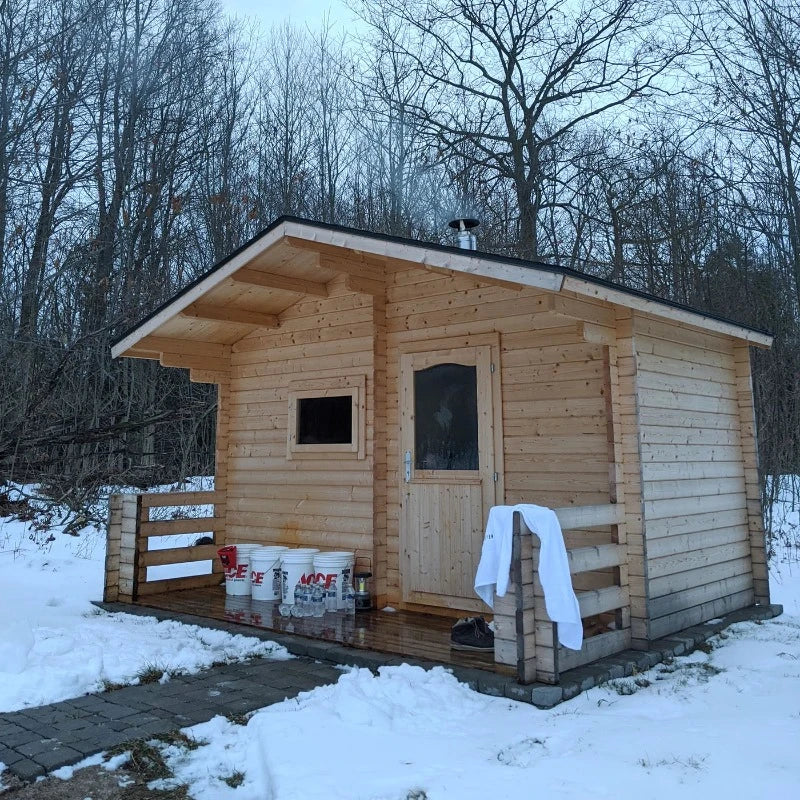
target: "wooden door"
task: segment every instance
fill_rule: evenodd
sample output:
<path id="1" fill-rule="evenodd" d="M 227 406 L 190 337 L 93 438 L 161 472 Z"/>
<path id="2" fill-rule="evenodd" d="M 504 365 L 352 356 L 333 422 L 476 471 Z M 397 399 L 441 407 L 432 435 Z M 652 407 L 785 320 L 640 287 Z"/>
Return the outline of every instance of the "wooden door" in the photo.
<path id="1" fill-rule="evenodd" d="M 498 467 L 495 457 L 499 431 L 495 418 L 495 397 L 499 397 L 499 380 L 492 362 L 492 346 L 480 345 L 401 355 L 400 430 L 401 453 L 400 530 L 402 596 L 404 602 L 473 611 L 483 608 L 473 589 L 489 507 L 497 503 Z"/>

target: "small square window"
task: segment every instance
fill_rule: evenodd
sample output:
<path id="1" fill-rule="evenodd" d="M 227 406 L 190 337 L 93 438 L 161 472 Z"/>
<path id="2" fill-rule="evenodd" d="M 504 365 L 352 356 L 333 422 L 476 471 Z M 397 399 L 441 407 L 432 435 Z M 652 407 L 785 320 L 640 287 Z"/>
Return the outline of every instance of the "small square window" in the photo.
<path id="1" fill-rule="evenodd" d="M 290 386 L 289 391 L 287 459 L 331 456 L 357 458 L 365 458 L 365 412 L 364 408 L 365 388 L 365 376 L 355 376 L 348 378 L 339 378 L 328 381 L 317 380 L 299 381 Z"/>
<path id="2" fill-rule="evenodd" d="M 328 397 L 310 397 L 298 399 L 297 418 L 297 443 L 301 445 L 320 444 L 351 444 L 353 440 L 352 415 L 353 397 L 349 395 L 339 395 Z"/>

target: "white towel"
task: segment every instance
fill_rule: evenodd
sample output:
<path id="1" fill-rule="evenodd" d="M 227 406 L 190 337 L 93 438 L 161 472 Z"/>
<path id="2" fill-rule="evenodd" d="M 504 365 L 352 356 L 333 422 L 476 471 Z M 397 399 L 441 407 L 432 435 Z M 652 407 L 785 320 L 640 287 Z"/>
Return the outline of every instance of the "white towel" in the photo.
<path id="1" fill-rule="evenodd" d="M 504 596 L 508 587 L 512 550 L 513 512 L 520 512 L 528 529 L 540 538 L 539 566 L 538 571 L 544 593 L 546 610 L 551 620 L 558 623 L 558 638 L 562 646 L 578 651 L 582 648 L 583 631 L 578 603 L 572 588 L 568 559 L 561 529 L 555 512 L 548 508 L 529 504 L 521 504 L 514 506 L 495 506 L 490 509 L 482 550 L 481 559 L 475 576 L 475 592 L 492 608 L 494 595 Z"/>

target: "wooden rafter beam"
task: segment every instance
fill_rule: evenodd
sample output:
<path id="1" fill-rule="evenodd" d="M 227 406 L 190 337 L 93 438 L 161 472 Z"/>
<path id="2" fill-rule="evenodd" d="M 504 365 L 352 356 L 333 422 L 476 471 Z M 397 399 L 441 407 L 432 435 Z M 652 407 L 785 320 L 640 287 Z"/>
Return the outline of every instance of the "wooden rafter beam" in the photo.
<path id="1" fill-rule="evenodd" d="M 345 286 L 350 291 L 375 296 L 384 296 L 386 289 L 385 282 L 381 281 L 352 275 L 348 275 L 345 280 Z"/>
<path id="2" fill-rule="evenodd" d="M 377 263 L 373 260 L 367 260 L 359 254 L 354 254 L 350 257 L 321 254 L 320 259 L 320 267 L 345 275 L 367 279 L 381 281 L 385 280 L 386 270 L 384 266 Z"/>
<path id="3" fill-rule="evenodd" d="M 190 381 L 195 383 L 219 384 L 226 381 L 230 376 L 230 372 L 224 372 L 211 370 L 197 369 L 190 369 Z"/>
<path id="4" fill-rule="evenodd" d="M 330 243 L 321 242 L 314 238 L 308 239 L 301 236 L 286 235 L 283 239 L 284 242 L 293 248 L 305 251 L 311 251 L 318 254 L 323 254 L 328 253 L 342 256 L 341 247 Z"/>
<path id="5" fill-rule="evenodd" d="M 304 294 L 308 294 L 323 297 L 329 296 L 327 286 L 323 283 L 307 279 L 299 278 L 247 268 L 243 268 L 230 276 L 232 280 L 239 283 L 267 288 L 284 290 Z"/>
<path id="6" fill-rule="evenodd" d="M 141 342 L 141 347 L 161 353 L 166 352 L 178 354 L 210 356 L 217 358 L 225 358 L 230 356 L 230 345 L 194 340 L 166 337 L 149 336 Z"/>
<path id="7" fill-rule="evenodd" d="M 230 362 L 229 359 L 206 356 L 178 354 L 176 353 L 162 352 L 160 358 L 160 362 L 162 366 L 217 371 L 228 371 Z"/>
<path id="8" fill-rule="evenodd" d="M 197 304 L 193 304 L 180 311 L 181 315 L 186 317 L 240 325 L 251 325 L 257 327 L 265 327 L 270 328 L 278 326 L 279 322 L 277 315 L 232 307 L 222 307 Z"/>

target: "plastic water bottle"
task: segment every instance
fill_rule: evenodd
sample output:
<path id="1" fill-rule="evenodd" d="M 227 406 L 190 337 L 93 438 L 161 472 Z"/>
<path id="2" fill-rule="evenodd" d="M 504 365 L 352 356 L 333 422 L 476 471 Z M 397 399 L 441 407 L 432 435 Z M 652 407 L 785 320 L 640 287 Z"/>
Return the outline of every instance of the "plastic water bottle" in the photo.
<path id="1" fill-rule="evenodd" d="M 293 607 L 291 604 L 285 603 L 280 603 L 278 607 L 279 614 L 284 617 L 287 617 L 291 615 L 291 611 Z"/>
<path id="2" fill-rule="evenodd" d="M 291 615 L 297 617 L 305 616 L 305 586 L 299 579 L 294 589 L 294 603 L 291 608 Z"/>
<path id="3" fill-rule="evenodd" d="M 315 617 L 322 617 L 325 612 L 325 590 L 321 582 L 313 583 L 311 594 L 311 615 Z"/>
<path id="4" fill-rule="evenodd" d="M 346 614 L 351 615 L 355 615 L 355 591 L 351 585 L 346 585 L 344 592 L 344 601 Z"/>
<path id="5" fill-rule="evenodd" d="M 325 591 L 324 603 L 326 612 L 333 612 L 337 611 L 337 602 L 336 581 L 332 578 L 329 582 Z"/>
<path id="6" fill-rule="evenodd" d="M 311 617 L 313 612 L 312 603 L 313 584 L 307 582 L 304 586 L 302 595 L 303 607 L 303 617 Z"/>

